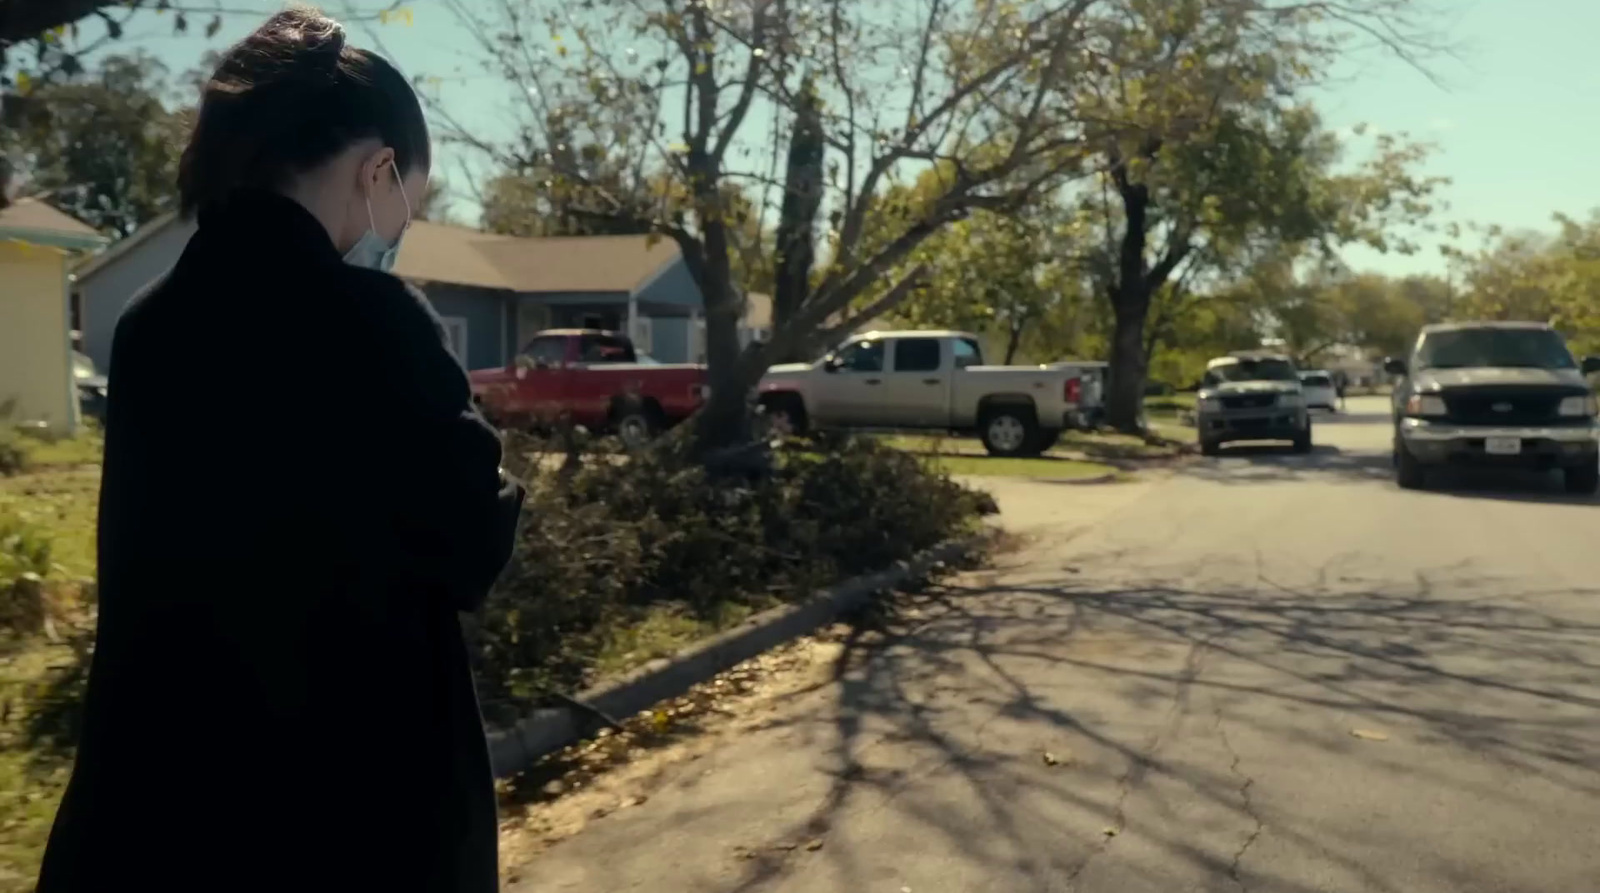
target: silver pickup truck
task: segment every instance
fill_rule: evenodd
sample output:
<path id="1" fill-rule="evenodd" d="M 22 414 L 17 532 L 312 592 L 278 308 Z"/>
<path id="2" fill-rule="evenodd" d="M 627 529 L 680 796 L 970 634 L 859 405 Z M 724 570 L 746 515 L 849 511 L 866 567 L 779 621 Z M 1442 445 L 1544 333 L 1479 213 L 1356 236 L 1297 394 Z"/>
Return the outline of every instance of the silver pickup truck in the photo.
<path id="1" fill-rule="evenodd" d="M 1076 372 L 1039 367 L 983 366 L 981 347 L 973 334 L 952 331 L 891 331 L 857 334 L 817 362 L 773 366 L 759 384 L 758 402 L 773 427 L 799 432 L 811 427 L 830 429 L 915 429 L 978 433 L 989 453 L 1000 456 L 1035 455 L 1049 448 L 1078 412 L 1082 383 Z"/>

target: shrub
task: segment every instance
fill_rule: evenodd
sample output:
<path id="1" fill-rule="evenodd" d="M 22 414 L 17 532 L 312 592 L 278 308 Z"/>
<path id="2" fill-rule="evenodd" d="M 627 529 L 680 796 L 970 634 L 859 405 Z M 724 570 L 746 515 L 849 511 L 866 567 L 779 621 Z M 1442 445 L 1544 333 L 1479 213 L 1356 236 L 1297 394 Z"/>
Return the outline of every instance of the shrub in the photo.
<path id="1" fill-rule="evenodd" d="M 11 427 L 0 424 L 0 476 L 13 476 L 27 469 L 29 456 L 18 434 Z"/>
<path id="2" fill-rule="evenodd" d="M 50 571 L 52 544 L 45 530 L 16 513 L 0 512 L 0 587 L 12 582 L 26 574 L 44 575 Z"/>
<path id="3" fill-rule="evenodd" d="M 916 457 L 863 437 L 788 444 L 776 450 L 771 473 L 754 479 L 712 479 L 688 454 L 685 441 L 671 438 L 625 460 L 603 449 L 587 453 L 581 466 L 560 471 L 531 462 L 528 500 L 512 563 L 472 630 L 479 688 L 490 721 L 508 721 L 528 703 L 553 690 L 570 690 L 591 681 L 602 655 L 642 648 L 635 662 L 653 657 L 638 631 L 650 626 L 705 632 L 728 625 L 757 610 L 804 597 L 842 577 L 881 568 L 966 529 L 983 504 L 981 497 L 928 468 Z M 515 435 L 508 440 L 508 456 L 549 455 L 545 445 Z"/>

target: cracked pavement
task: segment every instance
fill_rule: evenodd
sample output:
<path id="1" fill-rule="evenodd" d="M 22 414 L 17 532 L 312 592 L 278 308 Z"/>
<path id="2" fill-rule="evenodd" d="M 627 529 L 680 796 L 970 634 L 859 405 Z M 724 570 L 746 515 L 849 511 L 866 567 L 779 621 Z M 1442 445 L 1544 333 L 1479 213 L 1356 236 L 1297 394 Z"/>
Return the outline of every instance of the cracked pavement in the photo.
<path id="1" fill-rule="evenodd" d="M 1600 868 L 1600 502 L 1563 497 L 1556 482 L 1535 475 L 1463 474 L 1437 492 L 1401 492 L 1390 482 L 1383 401 L 1357 398 L 1344 419 L 1320 420 L 1312 456 L 1243 448 L 1134 483 L 1093 487 L 993 481 L 1004 524 L 1026 540 L 989 569 L 964 574 L 907 600 L 916 617 L 885 644 L 845 645 L 831 671 L 641 783 L 642 805 L 609 813 L 519 868 L 513 891 L 785 891 L 1176 893 L 1180 891 L 1326 891 L 1594 893 Z"/>

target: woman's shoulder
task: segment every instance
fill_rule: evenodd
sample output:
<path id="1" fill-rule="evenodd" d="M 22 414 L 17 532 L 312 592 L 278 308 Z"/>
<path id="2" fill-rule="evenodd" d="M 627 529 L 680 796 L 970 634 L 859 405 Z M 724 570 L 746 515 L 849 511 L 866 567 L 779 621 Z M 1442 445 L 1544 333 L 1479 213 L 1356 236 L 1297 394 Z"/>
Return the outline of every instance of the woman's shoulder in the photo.
<path id="1" fill-rule="evenodd" d="M 424 293 L 417 287 L 385 272 L 351 266 L 347 266 L 341 275 L 348 280 L 348 287 L 340 289 L 354 300 L 356 309 L 362 320 L 402 335 L 442 340 L 443 334 L 442 322 Z"/>

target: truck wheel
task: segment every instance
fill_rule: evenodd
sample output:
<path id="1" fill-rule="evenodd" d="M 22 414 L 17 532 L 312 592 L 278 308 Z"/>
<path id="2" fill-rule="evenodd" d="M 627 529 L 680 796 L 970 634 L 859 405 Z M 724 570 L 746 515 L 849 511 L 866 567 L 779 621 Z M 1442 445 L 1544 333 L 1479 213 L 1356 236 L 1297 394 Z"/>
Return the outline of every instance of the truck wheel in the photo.
<path id="1" fill-rule="evenodd" d="M 1304 431 L 1293 440 L 1293 449 L 1295 453 L 1302 454 L 1306 454 L 1311 452 L 1313 447 L 1312 430 L 1309 421 Z"/>
<path id="2" fill-rule="evenodd" d="M 764 398 L 760 404 L 762 412 L 760 427 L 763 436 L 774 437 L 800 436 L 807 432 L 807 420 L 804 406 L 796 396 L 779 394 Z"/>
<path id="3" fill-rule="evenodd" d="M 649 404 L 619 408 L 613 417 L 612 427 L 625 448 L 632 450 L 641 449 L 653 440 L 662 427 L 658 415 Z"/>
<path id="4" fill-rule="evenodd" d="M 1199 443 L 1200 451 L 1204 456 L 1216 456 L 1220 454 L 1221 450 L 1221 445 L 1218 441 L 1207 438 L 1202 438 Z"/>
<path id="5" fill-rule="evenodd" d="M 1424 488 L 1426 483 L 1426 468 L 1412 456 L 1403 445 L 1397 444 L 1395 448 L 1394 461 L 1396 472 L 1396 482 L 1400 488 L 1414 490 Z"/>
<path id="6" fill-rule="evenodd" d="M 980 421 L 979 426 L 982 441 L 988 453 L 993 456 L 1010 457 L 1033 455 L 1039 452 L 1039 429 L 1032 407 L 997 407 L 986 411 Z"/>
<path id="7" fill-rule="evenodd" d="M 1059 441 L 1063 432 L 1059 429 L 1041 431 L 1038 437 L 1038 442 L 1035 448 L 1037 452 L 1042 453 L 1046 452 L 1055 446 Z"/>
<path id="8" fill-rule="evenodd" d="M 1600 464 L 1591 462 L 1584 465 L 1568 467 L 1564 472 L 1564 483 L 1566 492 L 1581 495 L 1593 495 L 1600 491 Z"/>

